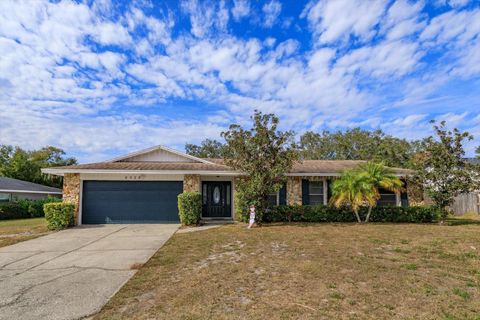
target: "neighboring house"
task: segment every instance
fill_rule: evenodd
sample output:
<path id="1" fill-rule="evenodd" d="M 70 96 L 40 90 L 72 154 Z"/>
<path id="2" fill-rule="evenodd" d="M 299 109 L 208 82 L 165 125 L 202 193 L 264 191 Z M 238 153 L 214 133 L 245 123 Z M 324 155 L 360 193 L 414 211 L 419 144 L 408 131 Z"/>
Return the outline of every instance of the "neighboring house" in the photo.
<path id="1" fill-rule="evenodd" d="M 241 174 L 224 165 L 222 159 L 203 159 L 161 146 L 157 146 L 104 162 L 42 169 L 44 173 L 64 176 L 63 200 L 76 204 L 76 224 L 124 223 L 178 222 L 177 195 L 185 191 L 201 191 L 203 202 L 202 219 L 232 219 L 234 215 L 234 199 L 235 181 Z M 307 160 L 295 164 L 287 175 L 288 179 L 286 186 L 277 194 L 271 195 L 269 200 L 275 204 L 327 204 L 330 195 L 328 191 L 331 179 L 339 175 L 342 170 L 354 167 L 364 161 Z M 383 193 L 379 204 L 406 205 L 408 200 L 406 194 Z M 403 177 L 408 174 L 409 170 L 395 168 L 395 173 Z"/>
<path id="2" fill-rule="evenodd" d="M 62 193 L 61 189 L 51 187 L 26 181 L 5 177 L 0 177 L 0 202 L 11 201 L 23 199 L 27 199 L 32 200 L 42 199 L 50 197 L 61 197 Z"/>

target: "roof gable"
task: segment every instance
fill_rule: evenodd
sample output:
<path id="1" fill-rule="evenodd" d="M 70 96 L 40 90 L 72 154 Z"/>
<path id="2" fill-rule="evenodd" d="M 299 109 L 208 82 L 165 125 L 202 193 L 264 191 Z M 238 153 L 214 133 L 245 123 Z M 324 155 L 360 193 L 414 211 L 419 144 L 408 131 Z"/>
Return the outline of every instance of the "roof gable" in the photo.
<path id="1" fill-rule="evenodd" d="M 151 148 L 150 148 L 131 153 L 126 155 L 115 158 L 106 162 L 174 162 L 183 162 L 212 164 L 210 161 L 192 156 L 179 151 L 162 146 L 156 146 Z"/>

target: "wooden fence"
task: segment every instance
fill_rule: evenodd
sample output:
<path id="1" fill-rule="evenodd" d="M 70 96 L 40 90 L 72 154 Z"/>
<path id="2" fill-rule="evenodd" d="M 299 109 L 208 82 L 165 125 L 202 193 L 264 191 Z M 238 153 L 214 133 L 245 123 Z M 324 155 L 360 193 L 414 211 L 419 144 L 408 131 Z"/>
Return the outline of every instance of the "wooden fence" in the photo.
<path id="1" fill-rule="evenodd" d="M 455 201 L 451 208 L 456 215 L 462 215 L 472 213 L 480 214 L 480 192 L 476 192 L 472 193 L 462 194 L 455 198 Z"/>

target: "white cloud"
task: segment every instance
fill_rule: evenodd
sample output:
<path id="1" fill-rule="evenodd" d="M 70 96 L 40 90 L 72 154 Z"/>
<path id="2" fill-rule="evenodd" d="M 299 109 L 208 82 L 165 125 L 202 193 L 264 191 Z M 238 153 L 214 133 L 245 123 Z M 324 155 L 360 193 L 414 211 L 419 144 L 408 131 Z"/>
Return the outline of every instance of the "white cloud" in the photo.
<path id="1" fill-rule="evenodd" d="M 465 6 L 466 5 L 470 2 L 472 1 L 470 0 L 448 0 L 448 4 L 452 7 L 456 8 Z"/>
<path id="2" fill-rule="evenodd" d="M 479 9 L 452 10 L 431 19 L 423 13 L 423 2 L 399 1 L 390 4 L 380 1 L 326 1 L 309 4 L 303 12 L 312 30 L 313 45 L 284 30 L 273 38 L 268 30 L 263 30 L 265 37 L 257 38 L 244 34 L 236 37 L 228 27 L 230 15 L 237 21 L 256 14 L 252 10 L 264 10 L 260 27 L 280 24 L 281 2 L 272 1 L 258 8 L 246 1 L 234 1 L 233 7 L 223 2 L 199 2 L 192 0 L 181 3 L 183 18 L 167 10 L 158 17 L 150 15 L 137 4 L 120 13 L 108 0 L 90 7 L 83 3 L 65 2 L 0 2 L 0 114 L 0 143 L 18 144 L 30 148 L 51 144 L 100 156 L 107 150 L 125 151 L 155 144 L 179 146 L 186 142 L 197 142 L 206 137 L 214 137 L 231 122 L 245 124 L 254 108 L 281 116 L 282 128 L 298 130 L 360 126 L 400 129 L 398 134 L 408 137 L 420 136 L 429 130 L 428 119 L 437 114 L 455 123 L 480 130 L 478 123 L 468 122 L 468 116 L 452 107 L 439 112 L 432 106 L 456 102 L 453 97 L 438 91 L 455 80 L 478 79 L 480 62 L 480 22 Z M 424 58 L 432 52 L 436 53 L 432 64 Z M 480 94 L 472 92 L 473 110 Z M 185 30 L 178 24 L 185 19 L 189 21 Z M 192 104 L 199 107 L 194 112 L 190 110 Z"/>
<path id="3" fill-rule="evenodd" d="M 100 43 L 104 45 L 125 45 L 130 44 L 132 40 L 126 28 L 118 24 L 112 23 L 102 23 L 95 27 L 96 34 L 94 36 L 98 41 Z"/>
<path id="4" fill-rule="evenodd" d="M 125 20 L 128 27 L 131 32 L 135 32 L 136 28 L 146 27 L 148 31 L 146 39 L 140 39 L 143 40 L 148 41 L 149 44 L 154 45 L 158 44 L 162 45 L 166 45 L 171 42 L 171 38 L 170 33 L 175 24 L 173 18 L 170 13 L 164 20 L 160 20 L 150 16 L 145 15 L 145 13 L 138 8 L 133 7 L 130 11 L 125 14 Z"/>
<path id="5" fill-rule="evenodd" d="M 458 127 L 459 124 L 464 121 L 465 117 L 469 114 L 465 112 L 460 114 L 454 113 L 449 113 L 443 114 L 437 117 L 436 118 L 435 120 L 439 122 L 445 121 L 450 128 Z"/>
<path id="6" fill-rule="evenodd" d="M 423 29 L 425 26 L 421 12 L 424 6 L 423 1 L 413 2 L 406 0 L 397 0 L 391 5 L 383 19 L 381 26 L 382 33 L 386 33 L 387 40 L 397 40 L 414 34 Z"/>
<path id="7" fill-rule="evenodd" d="M 387 18 L 386 24 L 390 25 L 394 25 L 394 24 L 405 20 L 416 19 L 421 12 L 424 6 L 426 4 L 422 1 L 397 0 L 392 4 L 388 10 L 386 18 Z"/>
<path id="8" fill-rule="evenodd" d="M 423 31 L 420 36 L 420 40 L 425 41 L 431 41 L 436 45 L 441 45 L 453 40 L 458 41 L 459 44 L 464 44 L 473 39 L 480 33 L 480 9 L 473 10 L 466 10 L 457 12 L 455 11 L 449 11 L 441 15 L 434 17 L 429 24 Z"/>
<path id="9" fill-rule="evenodd" d="M 351 35 L 359 38 L 360 40 L 365 41 L 371 38 L 375 34 L 374 27 L 379 21 L 385 10 L 387 2 L 383 0 L 329 0 L 325 1 L 311 2 L 302 13 L 302 17 L 307 17 L 308 21 L 316 39 L 321 43 L 330 43 L 340 41 L 346 42 Z"/>
<path id="10" fill-rule="evenodd" d="M 424 42 L 426 46 L 432 50 L 442 51 L 445 52 L 445 63 L 452 64 L 451 73 L 456 76 L 465 77 L 471 77 L 480 74 L 480 69 L 479 65 L 480 61 L 479 51 L 480 45 L 480 8 L 471 10 L 455 11 L 450 11 L 433 18 L 420 35 L 420 39 Z"/>
<path id="11" fill-rule="evenodd" d="M 2 136 L 2 142 L 21 146 L 25 148 L 32 149 L 47 145 L 54 145 L 69 151 L 80 150 L 87 155 L 81 160 L 89 162 L 107 159 L 104 154 L 109 152 L 124 153 L 159 144 L 175 146 L 180 148 L 187 142 L 198 142 L 205 137 L 218 137 L 220 133 L 225 127 L 206 122 L 173 120 L 160 117 L 143 117 L 128 114 L 107 116 L 78 117 L 73 123 L 68 115 L 56 114 L 50 114 L 39 111 L 34 112 L 30 109 L 25 107 L 16 108 L 14 114 L 0 104 L 0 112 L 7 115 L 0 118 L 0 125 Z M 98 154 L 100 158 L 93 158 L 91 154 Z"/>
<path id="12" fill-rule="evenodd" d="M 264 42 L 266 46 L 270 48 L 273 47 L 274 43 L 275 45 L 276 39 L 272 37 L 267 37 L 269 38 L 266 38 Z"/>
<path id="13" fill-rule="evenodd" d="M 229 18 L 228 10 L 226 9 L 224 0 L 218 2 L 208 3 L 200 3 L 196 0 L 186 0 L 188 1 L 183 1 L 181 6 L 183 11 L 189 15 L 191 27 L 191 33 L 197 37 L 201 38 L 214 31 L 214 29 L 218 31 L 225 31 Z"/>
<path id="14" fill-rule="evenodd" d="M 285 57 L 289 57 L 297 51 L 299 47 L 299 42 L 295 40 L 291 39 L 289 39 L 285 41 L 278 44 L 272 56 L 276 59 L 280 59 Z"/>
<path id="15" fill-rule="evenodd" d="M 350 73 L 360 72 L 367 76 L 380 77 L 399 77 L 404 75 L 413 70 L 419 61 L 423 54 L 419 49 L 418 43 L 410 42 L 396 41 L 383 43 L 370 47 L 366 46 L 355 50 L 339 59 L 337 67 L 344 69 Z"/>
<path id="16" fill-rule="evenodd" d="M 480 114 L 479 114 L 472 119 L 472 123 L 479 125 L 480 125 Z"/>
<path id="17" fill-rule="evenodd" d="M 480 74 L 480 36 L 474 42 L 467 46 L 463 48 L 459 55 L 459 60 L 458 58 L 457 66 L 452 70 L 452 74 L 457 75 L 463 77 L 469 77 L 474 76 Z"/>
<path id="18" fill-rule="evenodd" d="M 314 54 L 310 57 L 309 62 L 309 67 L 313 69 L 314 70 L 322 70 L 323 72 L 327 72 L 329 68 L 330 62 L 335 56 L 335 50 L 326 48 L 315 51 Z"/>
<path id="19" fill-rule="evenodd" d="M 418 22 L 413 19 L 409 20 L 405 20 L 398 23 L 389 30 L 387 34 L 387 39 L 390 40 L 395 40 L 403 38 L 415 33 L 419 31 L 423 28 L 424 24 Z"/>
<path id="20" fill-rule="evenodd" d="M 153 64 L 148 65 L 138 64 L 133 64 L 128 66 L 126 70 L 128 73 L 138 79 L 147 83 L 156 85 L 155 88 L 141 90 L 145 94 L 150 93 L 160 96 L 158 97 L 175 96 L 184 96 L 183 90 L 177 85 L 177 83 L 163 74 L 162 70 Z"/>
<path id="21" fill-rule="evenodd" d="M 219 8 L 218 8 L 216 26 L 221 30 L 226 30 L 228 24 L 229 18 L 229 12 L 225 4 L 225 0 L 221 0 L 219 3 Z"/>
<path id="22" fill-rule="evenodd" d="M 406 126 L 410 127 L 416 124 L 418 124 L 419 121 L 423 120 L 428 116 L 425 114 L 414 114 L 401 118 L 397 118 L 397 119 L 393 121 L 393 125 L 400 126 Z"/>
<path id="23" fill-rule="evenodd" d="M 250 9 L 250 4 L 248 0 L 234 0 L 234 5 L 231 11 L 232 15 L 236 21 L 238 21 L 245 17 L 247 17 L 250 13 L 251 7 Z"/>
<path id="24" fill-rule="evenodd" d="M 282 8 L 282 4 L 279 2 L 275 0 L 271 0 L 271 1 L 265 4 L 262 8 L 264 15 L 263 25 L 268 28 L 272 27 L 275 22 L 277 19 L 280 13 Z"/>

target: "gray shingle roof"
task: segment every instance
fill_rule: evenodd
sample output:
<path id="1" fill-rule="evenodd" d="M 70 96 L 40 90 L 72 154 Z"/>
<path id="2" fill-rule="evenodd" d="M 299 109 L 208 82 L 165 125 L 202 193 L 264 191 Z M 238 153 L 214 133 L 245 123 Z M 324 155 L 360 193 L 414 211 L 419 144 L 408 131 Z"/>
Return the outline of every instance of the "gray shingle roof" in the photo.
<path id="1" fill-rule="evenodd" d="M 6 177 L 0 177 L 0 192 L 17 191 L 41 193 L 50 194 L 56 193 L 60 193 L 63 191 L 60 189 L 30 182 Z"/>

